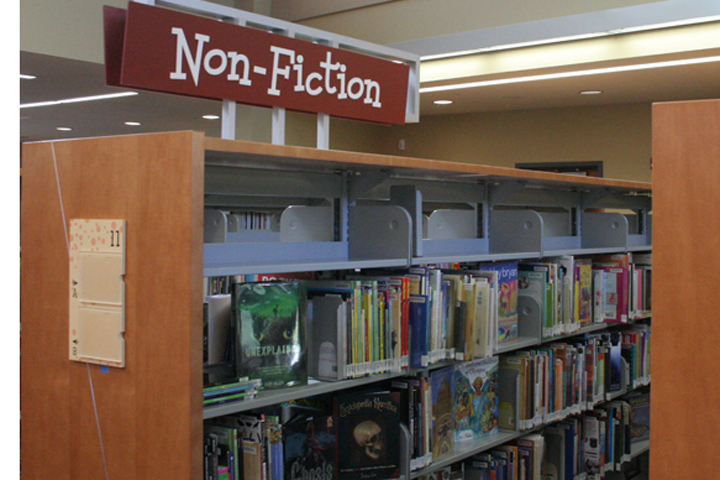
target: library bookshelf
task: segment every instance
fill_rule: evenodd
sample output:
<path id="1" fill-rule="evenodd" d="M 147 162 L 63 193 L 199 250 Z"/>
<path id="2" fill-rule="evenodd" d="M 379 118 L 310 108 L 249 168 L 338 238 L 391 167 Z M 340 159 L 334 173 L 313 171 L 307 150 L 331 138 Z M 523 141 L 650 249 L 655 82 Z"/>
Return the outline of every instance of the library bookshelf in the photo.
<path id="1" fill-rule="evenodd" d="M 103 477 L 137 479 L 201 479 L 203 420 L 229 411 L 202 410 L 202 331 L 203 277 L 260 273 L 403 267 L 421 264 L 533 259 L 550 256 L 650 251 L 652 243 L 652 186 L 647 183 L 588 178 L 469 164 L 223 140 L 187 131 L 23 144 L 21 317 L 22 321 L 21 355 L 22 467 L 25 478 L 77 479 Z M 126 220 L 125 321 L 125 368 L 103 368 L 68 360 L 69 246 L 66 227 L 71 219 L 108 219 Z M 275 233 L 235 232 L 203 222 L 208 209 L 234 206 L 284 211 L 288 221 Z M 242 409 L 272 404 L 310 394 L 301 388 L 262 396 Z M 530 319 L 519 348 L 540 343 L 539 332 Z M 313 388 L 312 393 L 355 385 L 356 380 Z M 382 375 L 361 382 L 381 381 Z"/>

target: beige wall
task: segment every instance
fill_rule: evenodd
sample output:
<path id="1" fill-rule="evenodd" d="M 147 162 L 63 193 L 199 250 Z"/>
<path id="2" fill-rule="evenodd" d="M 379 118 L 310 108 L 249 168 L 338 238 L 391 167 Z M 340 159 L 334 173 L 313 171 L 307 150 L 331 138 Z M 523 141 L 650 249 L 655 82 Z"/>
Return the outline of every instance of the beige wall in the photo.
<path id="1" fill-rule="evenodd" d="M 103 44 L 103 6 L 107 5 L 127 9 L 127 0 L 20 0 L 20 50 L 24 51 L 98 63 L 104 63 Z"/>
<path id="2" fill-rule="evenodd" d="M 450 33 L 512 24 L 655 2 L 660 0 L 596 0 L 592 2 L 569 2 L 565 0 L 553 0 L 541 2 L 529 2 L 525 0 L 478 0 L 470 2 L 466 0 L 399 0 L 372 7 L 312 19 L 302 23 L 309 26 L 381 44 L 385 44 Z M 20 50 L 98 63 L 103 63 L 102 40 L 102 10 L 103 4 L 127 9 L 128 0 L 20 0 Z M 215 3 L 258 12 L 266 15 L 270 13 L 271 0 L 211 0 Z"/>
<path id="3" fill-rule="evenodd" d="M 389 142 L 384 137 L 392 133 L 390 127 L 354 121 L 331 118 L 330 131 L 330 148 L 336 150 L 372 153 L 395 153 L 388 152 L 386 146 Z M 267 143 L 271 143 L 272 117 L 272 111 L 268 108 L 254 107 L 242 105 L 237 105 L 238 113 L 236 127 L 236 139 Z M 308 147 L 317 147 L 317 116 L 313 115 L 294 112 L 286 112 L 286 126 L 285 145 Z"/>
<path id="4" fill-rule="evenodd" d="M 602 161 L 606 178 L 651 182 L 652 178 L 650 167 L 651 147 L 651 106 L 646 103 L 594 107 L 498 112 L 440 116 L 423 116 L 418 124 L 390 127 L 344 123 L 341 128 L 334 123 L 331 127 L 331 148 L 512 167 L 517 163 L 540 162 L 575 162 Z M 399 151 L 398 146 L 401 139 L 405 140 L 406 151 Z M 288 142 L 299 141 L 301 137 L 289 138 Z M 306 125 L 306 134 L 315 127 Z"/>

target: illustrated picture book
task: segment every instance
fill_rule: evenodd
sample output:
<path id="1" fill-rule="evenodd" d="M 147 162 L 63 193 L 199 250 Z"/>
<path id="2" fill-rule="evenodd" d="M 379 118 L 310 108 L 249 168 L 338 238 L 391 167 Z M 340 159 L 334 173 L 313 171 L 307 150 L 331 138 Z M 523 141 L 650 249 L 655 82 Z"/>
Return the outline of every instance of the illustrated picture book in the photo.
<path id="1" fill-rule="evenodd" d="M 498 431 L 498 393 L 499 363 L 498 356 L 475 360 L 456 366 L 454 376 L 454 415 L 455 437 L 456 443 L 486 436 Z"/>

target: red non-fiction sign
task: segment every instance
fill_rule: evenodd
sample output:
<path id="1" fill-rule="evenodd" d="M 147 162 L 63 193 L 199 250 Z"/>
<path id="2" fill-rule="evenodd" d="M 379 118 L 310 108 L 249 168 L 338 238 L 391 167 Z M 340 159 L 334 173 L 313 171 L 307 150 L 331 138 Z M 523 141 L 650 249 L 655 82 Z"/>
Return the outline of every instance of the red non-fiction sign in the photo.
<path id="1" fill-rule="evenodd" d="M 107 6 L 104 11 L 106 66 L 106 81 L 112 85 L 215 99 L 227 99 L 251 105 L 283 107 L 292 110 L 388 124 L 405 124 L 409 69 L 407 65 L 332 47 L 145 4 L 130 2 L 127 11 Z"/>

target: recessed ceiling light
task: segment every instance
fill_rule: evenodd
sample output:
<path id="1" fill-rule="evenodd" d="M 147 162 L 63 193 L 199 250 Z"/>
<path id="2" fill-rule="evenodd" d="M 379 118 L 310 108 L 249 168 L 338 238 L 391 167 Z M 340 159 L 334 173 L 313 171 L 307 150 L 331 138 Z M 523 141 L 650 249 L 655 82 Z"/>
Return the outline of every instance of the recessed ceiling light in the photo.
<path id="1" fill-rule="evenodd" d="M 132 121 L 128 121 L 123 123 L 126 125 L 131 126 L 140 126 L 141 124 L 140 122 Z"/>
<path id="2" fill-rule="evenodd" d="M 68 127 L 57 127 L 56 130 L 61 131 L 72 131 L 72 128 Z"/>
<path id="3" fill-rule="evenodd" d="M 218 115 L 203 115 L 202 118 L 208 120 L 216 120 L 220 118 Z"/>
<path id="4" fill-rule="evenodd" d="M 435 100 L 433 103 L 437 105 L 448 105 L 453 103 L 453 101 L 449 100 Z"/>
<path id="5" fill-rule="evenodd" d="M 580 91 L 579 94 L 584 95 L 598 95 L 603 93 L 603 91 L 599 90 L 583 90 L 585 91 Z"/>
<path id="6" fill-rule="evenodd" d="M 36 79 L 36 76 L 24 74 L 20 74 L 20 79 L 21 79 L 29 80 Z"/>

